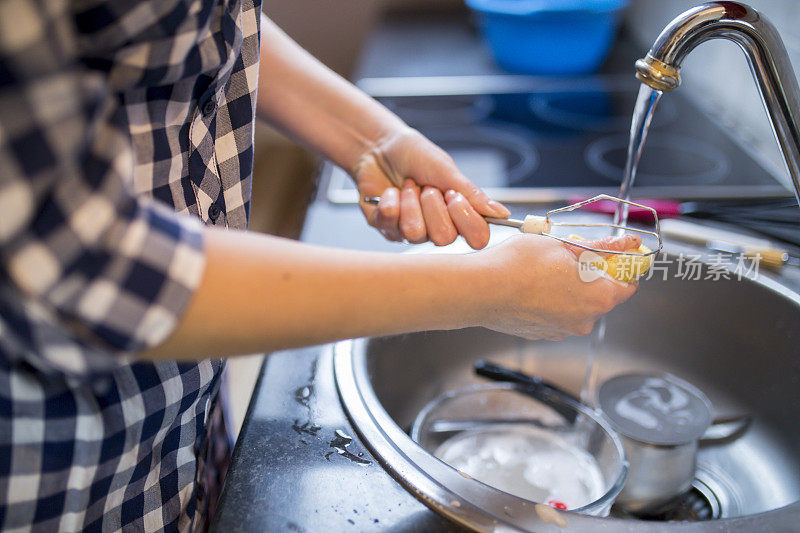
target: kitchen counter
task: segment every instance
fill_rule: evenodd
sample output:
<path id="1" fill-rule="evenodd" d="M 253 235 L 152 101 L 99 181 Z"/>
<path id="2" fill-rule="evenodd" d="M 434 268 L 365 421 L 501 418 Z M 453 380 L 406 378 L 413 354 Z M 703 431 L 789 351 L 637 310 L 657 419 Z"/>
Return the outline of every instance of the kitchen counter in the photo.
<path id="1" fill-rule="evenodd" d="M 245 531 L 458 531 L 457 527 L 432 512 L 388 475 L 361 443 L 343 411 L 335 388 L 330 355 L 320 346 L 271 354 L 265 361 L 236 448 L 212 530 L 224 532 Z M 479 75 L 500 73 L 465 16 L 425 15 L 424 19 L 412 17 L 394 19 L 380 27 L 367 46 L 357 73 L 358 78 L 371 77 L 444 75 Z M 306 242 L 343 248 L 402 252 L 408 245 L 387 242 L 365 222 L 359 209 L 352 205 L 332 205 L 321 195 L 309 208 L 301 239 Z M 631 66 L 635 51 L 623 52 L 605 68 L 620 72 Z M 513 206 L 515 217 L 530 211 L 532 206 Z M 798 272 L 793 269 L 790 273 L 800 284 Z"/>
<path id="2" fill-rule="evenodd" d="M 375 461 L 358 440 L 342 409 L 336 392 L 330 357 L 320 357 L 320 347 L 274 353 L 267 358 L 237 444 L 213 529 L 220 532 L 249 531 L 293 531 L 298 532 L 333 531 L 457 531 L 450 524 L 429 510 L 392 479 Z"/>

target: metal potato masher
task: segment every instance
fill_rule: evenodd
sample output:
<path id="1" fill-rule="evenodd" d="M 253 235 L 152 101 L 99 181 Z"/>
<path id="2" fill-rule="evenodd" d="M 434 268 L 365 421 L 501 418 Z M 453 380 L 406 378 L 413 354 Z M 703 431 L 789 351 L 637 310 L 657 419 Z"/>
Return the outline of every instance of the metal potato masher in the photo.
<path id="1" fill-rule="evenodd" d="M 633 202 L 604 194 L 600 194 L 592 198 L 563 207 L 548 211 L 544 216 L 536 215 L 528 215 L 522 220 L 510 218 L 506 219 L 486 216 L 482 217 L 490 224 L 513 227 L 524 233 L 538 234 L 550 237 L 570 245 L 601 254 L 613 254 L 645 257 L 654 255 L 662 249 L 662 239 L 657 211 L 653 208 Z M 599 201 L 611 201 L 620 204 L 619 209 L 626 209 L 631 206 L 651 212 L 653 216 L 653 231 L 613 223 L 592 223 L 556 222 L 552 220 L 553 216 L 559 213 L 569 212 Z M 577 239 L 555 235 L 551 231 L 553 227 L 587 228 L 608 227 L 618 231 L 631 232 L 654 237 L 658 244 L 653 249 L 646 252 L 636 251 L 621 251 L 596 248 L 589 246 Z M 363 197 L 362 201 L 369 204 L 377 205 L 381 197 Z"/>

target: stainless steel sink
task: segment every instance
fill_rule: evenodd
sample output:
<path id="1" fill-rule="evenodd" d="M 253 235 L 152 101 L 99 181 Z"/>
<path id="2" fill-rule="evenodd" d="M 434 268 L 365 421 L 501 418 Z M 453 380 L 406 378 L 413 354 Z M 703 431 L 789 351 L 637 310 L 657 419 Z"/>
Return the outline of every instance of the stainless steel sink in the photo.
<path id="1" fill-rule="evenodd" d="M 700 522 L 657 522 L 618 518 L 597 518 L 562 512 L 558 518 L 567 520 L 567 531 L 627 530 L 646 531 L 724 531 L 797 530 L 800 516 L 800 295 L 780 280 L 763 276 L 756 280 L 681 280 L 672 269 L 665 280 L 655 279 L 642 282 L 640 294 L 608 315 L 607 337 L 599 356 L 599 380 L 624 372 L 656 369 L 672 373 L 700 387 L 710 398 L 717 415 L 751 413 L 755 421 L 745 435 L 733 442 L 701 448 L 696 486 L 717 519 Z M 557 343 L 527 341 L 478 328 L 446 332 L 433 332 L 367 340 L 346 341 L 332 346 L 336 376 L 342 402 L 364 442 L 387 470 L 430 508 L 469 528 L 480 531 L 561 531 L 539 507 L 466 478 L 413 443 L 406 431 L 421 408 L 442 392 L 481 381 L 470 371 L 474 360 L 484 358 L 542 376 L 576 393 L 581 387 L 589 345 L 585 337 Z"/>

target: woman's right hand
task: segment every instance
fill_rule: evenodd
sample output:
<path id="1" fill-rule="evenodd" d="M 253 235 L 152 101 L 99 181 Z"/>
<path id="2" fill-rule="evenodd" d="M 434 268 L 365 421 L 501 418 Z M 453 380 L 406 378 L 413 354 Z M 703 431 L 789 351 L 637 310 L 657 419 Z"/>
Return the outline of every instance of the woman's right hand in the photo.
<path id="1" fill-rule="evenodd" d="M 572 335 L 587 335 L 601 316 L 632 296 L 638 289 L 638 283 L 628 284 L 601 277 L 592 281 L 582 281 L 579 275 L 579 256 L 583 249 L 568 246 L 554 239 L 536 235 L 517 235 L 492 248 L 470 255 L 470 259 L 478 262 L 479 273 L 492 281 L 486 294 L 476 294 L 478 314 L 476 324 L 498 331 L 532 339 L 560 340 Z M 581 243 L 593 247 L 620 251 L 638 248 L 641 238 L 631 234 L 619 237 Z"/>

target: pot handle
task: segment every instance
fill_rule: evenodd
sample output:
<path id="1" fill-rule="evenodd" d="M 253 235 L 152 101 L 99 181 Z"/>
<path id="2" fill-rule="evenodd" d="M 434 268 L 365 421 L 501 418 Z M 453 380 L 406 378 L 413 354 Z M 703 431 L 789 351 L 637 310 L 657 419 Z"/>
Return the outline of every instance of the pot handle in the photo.
<path id="1" fill-rule="evenodd" d="M 736 440 L 745 434 L 749 428 L 753 420 L 752 414 L 739 414 L 737 415 L 729 415 L 719 416 L 715 418 L 705 432 L 700 438 L 698 442 L 699 445 L 713 445 L 726 444 Z"/>
<path id="2" fill-rule="evenodd" d="M 579 399 L 572 394 L 551 383 L 546 381 L 541 378 L 522 373 L 503 366 L 482 360 L 478 360 L 474 365 L 474 369 L 477 374 L 496 381 L 516 383 L 532 389 L 533 392 L 548 393 L 565 398 L 578 403 L 581 403 Z"/>
<path id="3" fill-rule="evenodd" d="M 561 414 L 570 425 L 577 419 L 577 411 L 565 405 L 561 405 L 552 399 L 585 405 L 576 397 L 570 393 L 538 377 L 529 375 L 495 364 L 480 359 L 474 365 L 475 373 L 495 381 L 515 383 L 522 386 L 522 392 L 549 405 L 553 410 Z"/>

